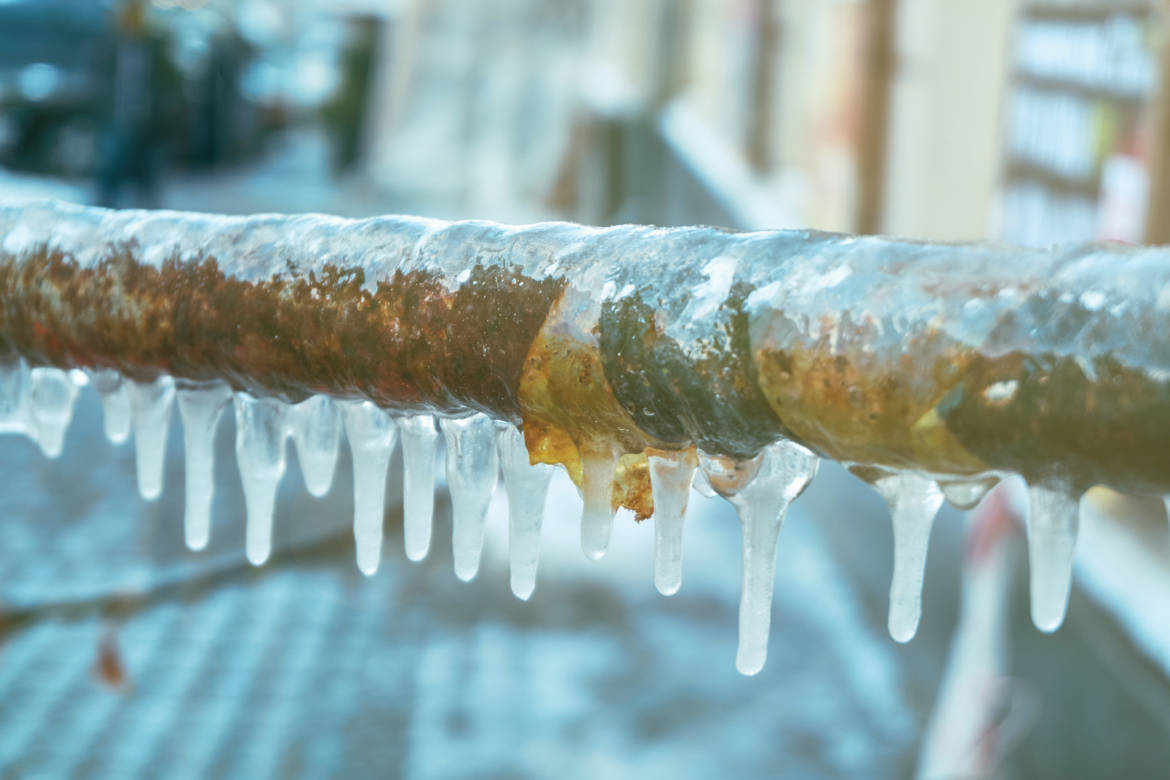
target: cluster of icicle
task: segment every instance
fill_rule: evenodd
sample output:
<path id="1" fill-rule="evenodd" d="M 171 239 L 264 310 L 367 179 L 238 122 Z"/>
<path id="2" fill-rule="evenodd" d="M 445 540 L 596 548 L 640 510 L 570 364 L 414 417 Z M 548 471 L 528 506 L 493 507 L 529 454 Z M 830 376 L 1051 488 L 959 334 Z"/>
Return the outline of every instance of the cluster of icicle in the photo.
<path id="1" fill-rule="evenodd" d="M 404 548 L 410 561 L 424 560 L 431 545 L 435 461 L 440 430 L 446 441 L 446 468 L 453 513 L 452 543 L 455 574 L 464 582 L 474 578 L 479 568 L 487 509 L 501 471 L 508 500 L 511 587 L 517 598 L 529 599 L 535 588 L 544 505 L 552 467 L 530 462 L 521 431 L 480 414 L 456 419 L 424 415 L 395 417 L 367 401 L 343 401 L 317 395 L 295 405 L 231 390 L 226 384 L 177 381 L 165 375 L 148 382 L 128 381 L 113 371 L 29 367 L 22 358 L 0 364 L 0 432 L 24 433 L 50 458 L 60 455 L 79 389 L 90 384 L 101 396 L 106 437 L 118 444 L 134 436 L 139 493 L 148 501 L 161 495 L 165 444 L 173 406 L 177 403 L 185 434 L 186 462 L 185 542 L 192 551 L 208 545 L 213 482 L 213 443 L 216 426 L 229 405 L 234 405 L 237 427 L 235 448 L 246 501 L 246 557 L 257 566 L 270 557 L 276 491 L 285 469 L 285 439 L 293 441 L 309 493 L 319 497 L 330 491 L 343 428 L 353 454 L 354 526 L 357 566 L 366 576 L 377 572 L 382 548 L 383 505 L 388 464 L 399 438 L 402 442 L 404 470 Z M 681 586 L 683 524 L 691 487 L 708 496 L 720 495 L 735 505 L 742 527 L 742 584 L 736 669 L 748 675 L 761 671 L 766 657 L 778 536 L 787 508 L 814 478 L 820 460 L 803 446 L 782 439 L 745 462 L 699 452 L 697 458 L 652 455 L 648 460 L 655 513 L 654 583 L 662 595 L 673 595 Z M 891 510 L 894 535 L 894 573 L 890 592 L 889 631 L 899 643 L 913 638 L 920 620 L 922 584 L 931 525 L 944 499 L 966 510 L 979 502 L 995 480 L 938 480 L 923 475 L 889 472 L 872 482 Z M 1052 632 L 1062 623 L 1069 593 L 1077 522 L 1077 502 L 1062 491 L 1033 486 L 1030 491 L 1029 539 L 1033 620 L 1039 629 Z M 585 480 L 581 535 L 584 553 L 595 560 L 606 553 L 614 514 L 611 499 L 609 474 Z M 585 462 L 586 473 L 598 464 Z"/>

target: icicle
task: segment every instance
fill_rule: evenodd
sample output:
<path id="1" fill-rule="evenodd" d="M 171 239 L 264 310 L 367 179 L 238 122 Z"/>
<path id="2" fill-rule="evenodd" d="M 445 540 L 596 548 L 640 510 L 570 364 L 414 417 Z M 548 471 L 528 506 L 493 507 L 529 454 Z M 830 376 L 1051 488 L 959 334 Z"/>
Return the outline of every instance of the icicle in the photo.
<path id="1" fill-rule="evenodd" d="M 262 565 L 271 556 L 273 520 L 277 487 L 285 469 L 285 405 L 276 399 L 255 397 L 244 391 L 234 395 L 236 422 L 236 454 L 246 502 L 246 539 L 245 550 L 248 561 L 256 566 Z"/>
<path id="2" fill-rule="evenodd" d="M 968 479 L 944 479 L 938 481 L 938 486 L 946 500 L 958 509 L 963 510 L 970 510 L 979 504 L 983 498 L 1000 480 L 996 475 L 987 477 L 976 477 Z"/>
<path id="3" fill-rule="evenodd" d="M 341 423 L 338 412 L 332 400 L 327 396 L 315 395 L 289 409 L 289 427 L 307 490 L 313 496 L 322 497 L 328 493 L 332 484 L 339 448 Z"/>
<path id="4" fill-rule="evenodd" d="M 63 450 L 65 436 L 72 418 L 73 409 L 79 390 L 66 371 L 49 367 L 37 367 L 30 371 L 30 382 L 31 418 L 35 432 L 35 439 L 46 457 L 57 458 Z"/>
<path id="5" fill-rule="evenodd" d="M 915 635 L 921 616 L 921 598 L 930 534 L 934 519 L 943 501 L 943 494 L 932 480 L 909 473 L 895 473 L 877 480 L 872 484 L 888 505 L 892 521 L 894 542 L 894 566 L 889 598 L 888 629 L 891 636 L 899 643 L 908 642 Z"/>
<path id="6" fill-rule="evenodd" d="M 654 571 L 655 586 L 662 595 L 674 595 L 681 587 L 682 573 L 682 548 L 684 521 L 689 495 L 696 471 L 695 461 L 685 453 L 669 457 L 654 455 L 649 456 L 649 468 L 654 510 L 653 518 L 655 534 Z"/>
<path id="7" fill-rule="evenodd" d="M 1032 484 L 1029 488 L 1029 515 L 1027 525 L 1031 612 L 1034 625 L 1041 631 L 1052 632 L 1059 628 L 1065 617 L 1071 587 L 1073 563 L 1079 520 L 1079 501 L 1071 497 L 1066 486 L 1055 488 Z"/>
<path id="8" fill-rule="evenodd" d="M 126 441 L 131 431 L 131 423 L 130 400 L 123 379 L 116 371 L 109 369 L 96 369 L 91 374 L 91 381 L 101 400 L 104 420 L 104 431 L 108 440 L 115 444 L 120 444 Z"/>
<path id="9" fill-rule="evenodd" d="M 1168 495 L 1163 496 L 1163 500 L 1166 511 L 1167 520 L 1170 522 L 1170 494 L 1166 494 Z"/>
<path id="10" fill-rule="evenodd" d="M 357 566 L 365 576 L 372 576 L 379 567 L 383 538 L 384 499 L 388 467 L 399 432 L 394 420 L 388 413 L 368 401 L 352 401 L 341 404 L 341 413 L 350 447 L 353 461 L 354 509 L 353 531 L 355 540 Z"/>
<path id="11" fill-rule="evenodd" d="M 146 382 L 131 381 L 128 386 L 128 392 L 136 452 L 137 481 L 140 494 L 143 499 L 150 501 L 157 499 L 162 493 L 166 442 L 174 396 L 174 383 L 171 377 L 162 375 L 152 381 Z"/>
<path id="12" fill-rule="evenodd" d="M 224 383 L 189 383 L 179 382 L 177 388 L 177 403 L 184 430 L 185 452 L 185 502 L 184 533 L 186 545 L 193 551 L 203 550 L 209 542 L 211 510 L 214 486 L 214 444 L 216 428 L 223 412 L 232 401 L 231 389 Z"/>
<path id="13" fill-rule="evenodd" d="M 613 480 L 618 458 L 614 451 L 582 449 L 580 453 L 582 466 L 582 494 L 584 503 L 581 520 L 581 544 L 585 555 L 592 560 L 600 560 L 605 554 L 609 544 L 615 512 L 613 505 Z"/>
<path id="14" fill-rule="evenodd" d="M 402 442 L 403 474 L 404 547 L 407 558 L 413 561 L 421 561 L 427 556 L 431 542 L 434 499 L 434 465 L 438 436 L 433 417 L 428 414 L 400 418 L 399 425 Z"/>
<path id="15" fill-rule="evenodd" d="M 712 486 L 735 506 L 741 523 L 743 536 L 742 588 L 739 615 L 739 644 L 736 661 L 737 670 L 744 675 L 755 675 L 765 663 L 770 625 L 778 533 L 789 505 L 810 483 L 817 470 L 819 460 L 812 452 L 793 442 L 782 440 L 765 449 L 752 460 L 736 462 L 726 458 L 699 453 L 700 464 Z"/>
<path id="16" fill-rule="evenodd" d="M 487 509 L 498 479 L 499 461 L 495 443 L 496 430 L 493 421 L 484 415 L 477 414 L 470 417 L 454 419 L 443 418 L 440 422 L 447 445 L 446 470 L 452 503 L 453 524 L 452 541 L 455 573 L 460 580 L 469 581 L 477 575 L 484 537 L 484 523 Z"/>
<path id="17" fill-rule="evenodd" d="M 531 464 L 522 433 L 515 426 L 507 425 L 498 433 L 500 458 L 509 508 L 509 549 L 511 589 L 516 598 L 527 600 L 534 591 L 539 560 L 540 540 L 545 501 L 552 470 L 547 464 Z"/>

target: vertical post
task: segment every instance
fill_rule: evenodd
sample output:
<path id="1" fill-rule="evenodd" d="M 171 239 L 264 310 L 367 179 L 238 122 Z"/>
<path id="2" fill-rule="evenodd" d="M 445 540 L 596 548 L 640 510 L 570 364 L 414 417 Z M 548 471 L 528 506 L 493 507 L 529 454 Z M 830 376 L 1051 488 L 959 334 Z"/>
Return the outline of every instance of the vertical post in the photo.
<path id="1" fill-rule="evenodd" d="M 773 96 L 776 52 L 778 40 L 776 0 L 758 0 L 757 28 L 755 32 L 752 72 L 751 94 L 748 107 L 750 112 L 746 142 L 747 158 L 752 167 L 758 171 L 765 171 L 771 164 Z"/>
<path id="2" fill-rule="evenodd" d="M 1170 4 L 1165 0 L 1152 0 L 1150 17 L 1155 33 L 1154 38 L 1158 67 L 1158 79 L 1152 107 L 1152 124 L 1149 175 L 1150 187 L 1145 232 L 1145 242 L 1149 244 L 1170 244 Z"/>
<path id="3" fill-rule="evenodd" d="M 854 227 L 857 233 L 868 234 L 880 232 L 882 220 L 890 97 L 895 61 L 894 41 L 897 0 L 868 0 L 863 62 L 863 78 L 861 116 L 864 129 L 859 142 L 858 155 L 858 185 Z"/>

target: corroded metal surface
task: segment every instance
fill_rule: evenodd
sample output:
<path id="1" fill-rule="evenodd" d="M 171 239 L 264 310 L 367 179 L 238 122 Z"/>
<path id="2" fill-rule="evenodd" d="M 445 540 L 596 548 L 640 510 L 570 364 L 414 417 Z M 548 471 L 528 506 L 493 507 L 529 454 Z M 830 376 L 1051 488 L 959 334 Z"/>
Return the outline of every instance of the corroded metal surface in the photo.
<path id="1" fill-rule="evenodd" d="M 167 212 L 122 212 L 44 203 L 0 208 L 0 351 L 55 365 L 112 367 L 133 376 L 221 377 L 237 387 L 297 399 L 311 393 L 368 398 L 387 408 L 455 415 L 478 411 L 523 424 L 532 459 L 563 464 L 579 480 L 582 456 L 619 457 L 617 499 L 644 515 L 650 511 L 644 452 L 698 448 L 740 459 L 784 435 L 837 460 L 951 476 L 1018 471 L 1034 482 L 1099 483 L 1142 494 L 1170 491 L 1170 249 L 1100 246 L 1044 251 L 989 245 L 938 245 L 797 231 L 739 234 L 704 228 L 656 229 L 634 226 L 600 229 L 557 223 L 515 228 L 480 222 L 446 223 L 404 216 L 352 221 L 320 216 L 221 217 Z"/>

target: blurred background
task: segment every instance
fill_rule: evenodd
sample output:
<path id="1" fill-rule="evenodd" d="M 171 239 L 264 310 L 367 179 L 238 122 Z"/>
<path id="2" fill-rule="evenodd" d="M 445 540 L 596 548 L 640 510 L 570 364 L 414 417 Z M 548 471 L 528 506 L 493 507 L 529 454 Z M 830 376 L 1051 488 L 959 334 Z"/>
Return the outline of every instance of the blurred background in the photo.
<path id="1" fill-rule="evenodd" d="M 1087 498 L 1069 619 L 1055 636 L 1040 635 L 1028 622 L 1024 549 L 1012 496 L 998 493 L 969 516 L 944 506 L 933 533 L 921 631 L 910 645 L 896 645 L 884 632 L 892 540 L 882 500 L 835 464 L 827 463 L 781 532 L 770 659 L 758 678 L 734 673 L 740 534 L 730 507 L 692 494 L 682 592 L 666 600 L 652 589 L 652 526 L 619 518 L 609 557 L 587 564 L 577 546 L 575 489 L 561 476 L 553 483 L 538 590 L 528 604 L 507 592 L 504 496 L 492 505 L 484 567 L 470 586 L 451 574 L 448 504 L 441 488 L 434 549 L 426 564 L 408 564 L 401 552 L 400 460 L 392 462 L 384 565 L 372 580 L 353 568 L 347 452 L 330 495 L 319 501 L 305 495 L 295 464 L 282 482 L 273 561 L 258 571 L 243 563 L 243 504 L 228 421 L 220 428 L 213 547 L 197 555 L 182 547 L 182 426 L 172 425 L 164 498 L 148 505 L 136 497 L 132 448 L 105 442 L 96 393 L 84 391 L 62 458 L 47 462 L 29 440 L 5 437 L 0 452 L 0 776 L 453 777 L 830 777 L 841 776 L 1164 777 L 1170 761 L 1170 553 L 1162 505 L 1097 492 Z M 742 229 L 809 227 L 940 240 L 995 239 L 1030 245 L 1092 240 L 1170 242 L 1170 17 L 1159 0 L 586 0 L 0 0 L 0 201 L 53 197 L 93 204 L 238 213 L 320 211 L 356 217 L 389 212 L 521 222 L 560 218 L 592 223 L 710 224 Z"/>

